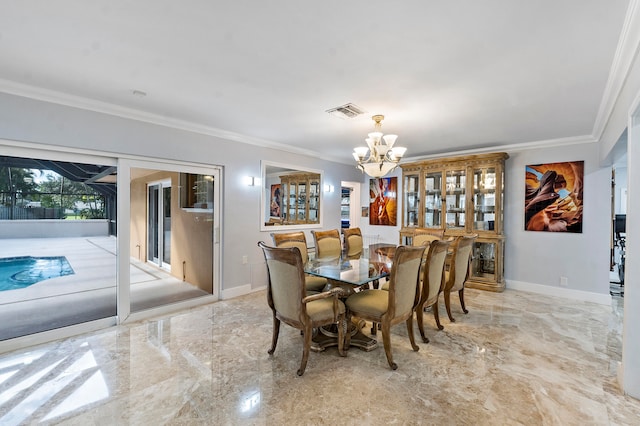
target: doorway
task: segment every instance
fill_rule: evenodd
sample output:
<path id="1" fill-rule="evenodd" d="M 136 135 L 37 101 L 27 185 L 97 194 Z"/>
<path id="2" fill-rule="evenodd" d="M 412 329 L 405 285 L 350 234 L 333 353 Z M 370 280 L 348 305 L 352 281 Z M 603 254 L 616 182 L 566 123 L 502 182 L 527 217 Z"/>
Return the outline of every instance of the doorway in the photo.
<path id="1" fill-rule="evenodd" d="M 217 278 L 219 274 L 220 170 L 214 167 L 195 167 L 190 165 L 137 162 L 130 169 L 129 190 L 129 223 L 130 233 L 129 248 L 131 256 L 129 272 L 129 298 L 130 313 L 137 313 L 164 306 L 217 295 Z"/>
<path id="2" fill-rule="evenodd" d="M 341 228 L 354 228 L 360 226 L 360 183 L 343 181 L 341 184 Z"/>
<path id="3" fill-rule="evenodd" d="M 626 154 L 622 158 L 615 163 L 612 169 L 612 177 L 611 181 L 612 189 L 611 197 L 612 217 L 611 235 L 610 292 L 610 296 L 624 297 L 625 270 L 626 252 L 626 221 L 627 199 L 627 163 Z"/>

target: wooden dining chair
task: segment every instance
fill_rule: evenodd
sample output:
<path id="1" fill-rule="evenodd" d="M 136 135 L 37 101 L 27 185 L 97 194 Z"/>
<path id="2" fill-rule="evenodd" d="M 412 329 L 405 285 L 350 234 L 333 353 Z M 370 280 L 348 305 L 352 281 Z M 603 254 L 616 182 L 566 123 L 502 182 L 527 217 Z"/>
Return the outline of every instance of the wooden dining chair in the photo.
<path id="1" fill-rule="evenodd" d="M 315 245 L 315 252 L 316 258 L 337 258 L 341 256 L 342 250 L 342 245 L 339 232 L 336 228 L 331 230 L 323 231 L 316 231 L 312 230 L 311 232 L 313 236 Z"/>
<path id="2" fill-rule="evenodd" d="M 362 234 L 360 228 L 350 228 L 342 230 L 344 239 L 345 253 L 346 257 L 352 257 L 361 256 L 363 249 L 363 239 Z"/>
<path id="3" fill-rule="evenodd" d="M 303 231 L 297 231 L 299 232 L 281 233 L 271 233 L 271 235 L 274 245 L 279 248 L 284 248 L 297 247 L 300 251 L 303 263 L 304 264 L 308 262 L 308 255 L 306 237 Z M 320 292 L 324 289 L 328 281 L 326 278 L 305 274 L 306 290 Z"/>
<path id="4" fill-rule="evenodd" d="M 258 245 L 263 250 L 268 272 L 268 284 L 267 299 L 273 315 L 273 326 L 272 345 L 268 352 L 271 356 L 275 351 L 278 340 L 281 321 L 303 332 L 303 352 L 300 366 L 296 373 L 300 376 L 304 374 L 310 351 L 313 329 L 326 325 L 337 324 L 338 336 L 338 351 L 341 356 L 346 356 L 344 349 L 344 334 L 347 326 L 345 305 L 339 298 L 342 294 L 342 289 L 337 288 L 324 292 L 307 295 L 304 273 L 304 266 L 300 250 L 296 247 L 284 248 L 270 247 L 260 241 Z"/>
<path id="5" fill-rule="evenodd" d="M 420 246 L 427 245 L 435 240 L 442 240 L 444 237 L 444 229 L 417 228 L 413 230 L 412 243 L 413 246 Z"/>
<path id="6" fill-rule="evenodd" d="M 413 313 L 418 301 L 418 288 L 419 272 L 425 247 L 400 246 L 396 249 L 390 276 L 388 291 L 376 289 L 360 291 L 348 297 L 345 303 L 347 307 L 347 322 L 351 316 L 381 324 L 384 349 L 388 363 L 392 370 L 397 370 L 397 365 L 393 360 L 390 341 L 390 331 L 392 326 L 405 321 L 412 349 L 417 352 L 420 348 L 416 345 L 413 333 Z M 346 342 L 347 348 L 350 343 L 350 333 L 346 333 Z"/>
<path id="7" fill-rule="evenodd" d="M 423 317 L 425 308 L 432 307 L 435 321 L 438 329 L 442 331 L 443 327 L 440 323 L 438 309 L 439 294 L 443 291 L 445 282 L 444 279 L 444 271 L 447 254 L 450 242 L 437 240 L 430 243 L 427 253 L 422 275 L 420 299 L 416 308 L 416 317 L 419 330 L 424 343 L 428 343 L 429 341 L 425 334 Z"/>
<path id="8" fill-rule="evenodd" d="M 466 314 L 468 313 L 464 301 L 464 285 L 469 276 L 471 255 L 474 243 L 477 235 L 470 235 L 468 236 L 460 236 L 456 238 L 452 245 L 453 250 L 450 263 L 449 270 L 445 272 L 445 285 L 443 290 L 446 310 L 450 321 L 455 323 L 455 319 L 452 317 L 450 303 L 450 296 L 452 292 L 457 291 L 459 296 L 462 311 Z"/>

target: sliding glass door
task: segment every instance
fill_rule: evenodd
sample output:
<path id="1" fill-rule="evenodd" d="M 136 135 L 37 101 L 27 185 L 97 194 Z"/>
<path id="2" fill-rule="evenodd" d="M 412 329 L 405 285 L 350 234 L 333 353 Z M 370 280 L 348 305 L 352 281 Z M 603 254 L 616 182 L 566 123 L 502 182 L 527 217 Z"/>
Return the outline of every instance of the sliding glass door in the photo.
<path id="1" fill-rule="evenodd" d="M 0 145 L 0 342 L 86 323 L 101 321 L 107 326 L 115 324 L 116 312 L 116 238 L 115 234 L 117 186 L 115 182 L 117 170 L 115 159 L 82 155 L 75 155 L 11 147 L 10 153 Z"/>
<path id="2" fill-rule="evenodd" d="M 148 184 L 147 207 L 147 246 L 148 250 L 147 257 L 148 261 L 166 269 L 170 269 L 171 259 L 171 180 L 157 183 Z"/>
<path id="3" fill-rule="evenodd" d="M 133 313 L 215 294 L 216 259 L 217 253 L 214 236 L 217 225 L 219 170 L 186 166 L 157 164 L 158 168 L 132 167 L 130 179 L 130 251 L 131 255 L 130 276 L 130 311 Z"/>

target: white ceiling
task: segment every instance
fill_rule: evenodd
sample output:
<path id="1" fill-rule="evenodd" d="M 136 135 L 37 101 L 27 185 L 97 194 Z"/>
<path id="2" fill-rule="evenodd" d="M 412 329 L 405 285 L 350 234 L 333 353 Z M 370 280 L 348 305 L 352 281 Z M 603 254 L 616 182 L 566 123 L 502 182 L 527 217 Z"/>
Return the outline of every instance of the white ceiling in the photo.
<path id="1" fill-rule="evenodd" d="M 52 100 L 60 92 L 80 105 L 114 105 L 148 113 L 179 123 L 189 123 L 215 133 L 226 133 L 236 140 L 283 144 L 350 162 L 352 147 L 363 144 L 365 135 L 373 129 L 372 114 L 384 114 L 383 132 L 399 134 L 397 145 L 408 147 L 408 157 L 592 135 L 623 25 L 629 1 L 540 0 L 530 1 L 498 0 L 405 0 L 401 2 L 352 0 L 299 1 L 125 0 L 3 1 L 0 16 L 0 92 L 47 93 Z M 340 120 L 324 111 L 351 101 L 368 112 L 356 120 Z M 145 97 L 134 96 L 134 89 L 148 93 Z"/>

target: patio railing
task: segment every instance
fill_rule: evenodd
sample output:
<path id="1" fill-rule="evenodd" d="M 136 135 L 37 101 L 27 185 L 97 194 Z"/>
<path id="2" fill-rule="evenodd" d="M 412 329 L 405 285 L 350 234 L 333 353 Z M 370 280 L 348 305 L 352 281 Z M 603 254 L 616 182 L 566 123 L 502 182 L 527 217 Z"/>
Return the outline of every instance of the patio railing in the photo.
<path id="1" fill-rule="evenodd" d="M 27 207 L 14 207 L 0 206 L 0 220 L 28 220 L 51 219 L 64 219 L 64 212 L 62 208 Z"/>

